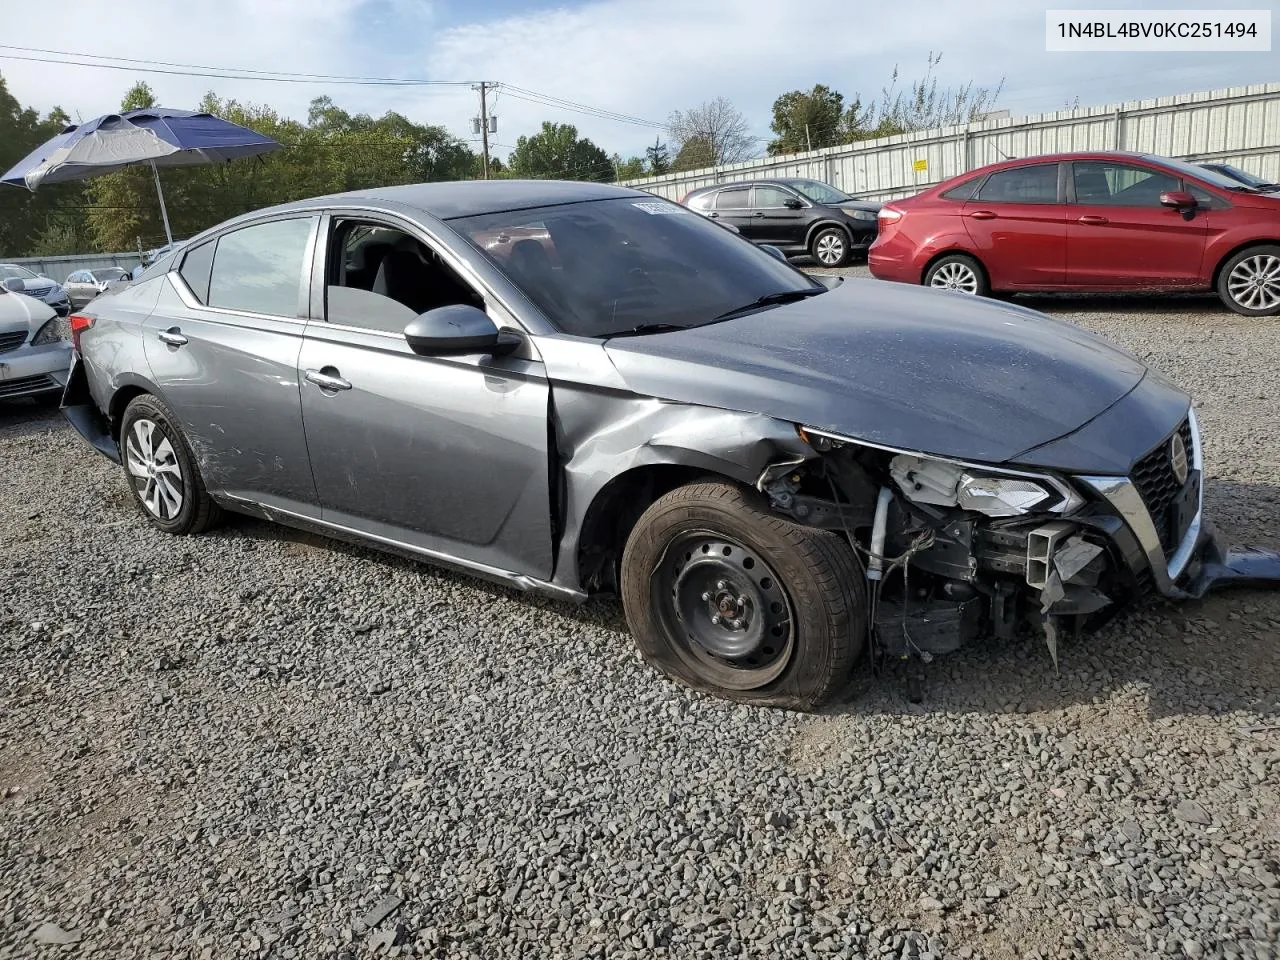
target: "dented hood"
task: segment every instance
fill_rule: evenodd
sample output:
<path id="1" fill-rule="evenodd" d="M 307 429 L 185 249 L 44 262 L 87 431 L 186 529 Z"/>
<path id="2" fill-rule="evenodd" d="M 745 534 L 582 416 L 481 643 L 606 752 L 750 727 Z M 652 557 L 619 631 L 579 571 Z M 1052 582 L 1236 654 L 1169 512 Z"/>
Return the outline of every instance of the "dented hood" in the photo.
<path id="1" fill-rule="evenodd" d="M 1141 382 L 1148 370 L 1137 358 L 1076 327 L 1023 308 L 997 302 L 880 281 L 848 280 L 824 295 L 699 328 L 608 340 L 605 349 L 628 387 L 638 393 L 667 399 L 763 414 L 887 446 L 985 462 L 1002 462 L 1070 433 L 1108 409 Z"/>

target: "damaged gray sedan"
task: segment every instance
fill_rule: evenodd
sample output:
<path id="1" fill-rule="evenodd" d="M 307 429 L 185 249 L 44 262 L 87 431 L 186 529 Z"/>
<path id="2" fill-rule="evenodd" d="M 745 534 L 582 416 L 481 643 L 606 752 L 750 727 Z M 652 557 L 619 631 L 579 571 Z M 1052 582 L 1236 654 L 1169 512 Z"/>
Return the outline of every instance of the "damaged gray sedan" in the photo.
<path id="1" fill-rule="evenodd" d="M 814 279 L 683 207 L 625 188 L 581 183 L 496 181 L 403 186 L 325 197 L 261 211 L 208 230 L 71 318 L 76 354 L 63 412 L 96 449 L 119 462 L 144 517 L 170 534 L 200 533 L 228 509 L 386 548 L 564 599 L 616 591 L 645 658 L 682 683 L 747 702 L 811 708 L 838 692 L 861 655 L 935 657 L 984 632 L 1041 631 L 1055 656 L 1060 632 L 1089 626 L 1153 591 L 1180 599 L 1224 583 L 1276 585 L 1280 571 L 1275 555 L 1226 553 L 1201 513 L 1202 449 L 1189 397 L 1133 357 L 1074 327 L 1016 307 L 872 281 Z"/>

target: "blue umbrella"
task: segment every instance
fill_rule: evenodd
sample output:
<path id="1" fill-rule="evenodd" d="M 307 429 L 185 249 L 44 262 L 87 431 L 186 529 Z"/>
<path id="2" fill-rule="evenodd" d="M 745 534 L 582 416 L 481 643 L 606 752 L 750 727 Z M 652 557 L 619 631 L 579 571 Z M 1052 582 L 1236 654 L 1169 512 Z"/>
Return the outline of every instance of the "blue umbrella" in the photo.
<path id="1" fill-rule="evenodd" d="M 87 179 L 141 163 L 150 164 L 155 178 L 167 240 L 173 242 L 158 172 L 158 166 L 184 166 L 220 162 L 265 153 L 279 148 L 281 144 L 252 130 L 207 113 L 164 108 L 146 108 L 118 114 L 108 114 L 83 124 L 71 125 L 18 162 L 0 178 L 1 182 L 36 190 L 41 184 Z"/>

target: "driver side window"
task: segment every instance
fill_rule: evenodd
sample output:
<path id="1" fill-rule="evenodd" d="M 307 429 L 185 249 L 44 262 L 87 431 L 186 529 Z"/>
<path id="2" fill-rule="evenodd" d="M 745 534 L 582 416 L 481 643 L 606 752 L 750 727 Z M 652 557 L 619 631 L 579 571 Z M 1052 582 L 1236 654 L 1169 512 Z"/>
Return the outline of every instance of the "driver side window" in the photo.
<path id="1" fill-rule="evenodd" d="M 484 299 L 432 250 L 405 231 L 372 221 L 353 219 L 335 219 L 330 233 L 325 294 L 327 322 L 397 335 L 418 315 L 441 306 L 463 304 L 485 309 Z"/>

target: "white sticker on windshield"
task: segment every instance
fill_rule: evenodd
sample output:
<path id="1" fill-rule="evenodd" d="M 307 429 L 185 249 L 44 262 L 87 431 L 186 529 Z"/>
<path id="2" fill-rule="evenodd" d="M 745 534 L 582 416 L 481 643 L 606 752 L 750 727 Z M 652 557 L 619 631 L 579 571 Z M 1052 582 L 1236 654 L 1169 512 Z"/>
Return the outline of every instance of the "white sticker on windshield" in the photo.
<path id="1" fill-rule="evenodd" d="M 632 205 L 652 215 L 665 215 L 691 213 L 687 209 L 676 204 L 651 201 L 634 202 Z"/>

